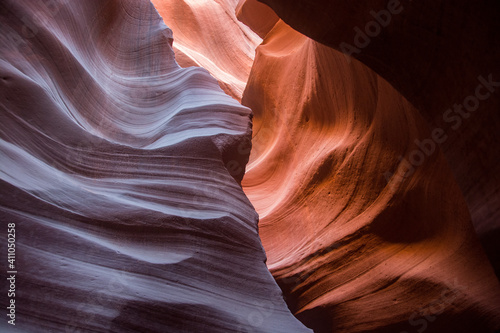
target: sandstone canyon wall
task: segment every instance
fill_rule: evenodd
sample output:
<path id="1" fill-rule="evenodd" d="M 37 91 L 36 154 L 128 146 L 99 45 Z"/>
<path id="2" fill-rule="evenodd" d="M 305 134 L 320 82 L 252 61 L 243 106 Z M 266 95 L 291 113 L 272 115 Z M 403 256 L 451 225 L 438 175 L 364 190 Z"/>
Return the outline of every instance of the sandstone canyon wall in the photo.
<path id="1" fill-rule="evenodd" d="M 259 231 L 268 256 L 268 266 L 282 288 L 291 309 L 306 325 L 318 332 L 489 332 L 499 327 L 500 296 L 498 282 L 472 228 L 468 209 L 447 161 L 438 148 L 448 134 L 443 130 L 432 130 L 416 108 L 385 80 L 366 66 L 295 31 L 280 20 L 267 35 L 259 48 L 242 102 L 254 111 L 253 147 L 243 186 L 260 215 Z M 424 155 L 421 146 L 430 152 Z"/>
<path id="2" fill-rule="evenodd" d="M 493 1 L 465 2 L 372 1 L 360 3 L 343 1 L 219 0 L 152 0 L 156 9 L 146 0 L 6 1 L 0 3 L 2 108 L 1 113 L 1 239 L 7 239 L 5 223 L 17 223 L 17 330 L 2 321 L 0 329 L 15 332 L 311 332 L 303 324 L 317 332 L 493 332 L 500 328 L 500 287 L 475 233 L 480 235 L 493 258 L 498 227 L 498 96 L 495 85 L 486 86 L 479 78 L 497 80 L 496 53 L 498 36 L 497 7 Z M 480 106 L 467 117 L 454 111 L 452 124 L 443 120 L 443 113 L 475 93 L 479 84 Z M 357 45 L 356 33 L 370 22 L 384 19 L 384 9 L 390 12 L 388 24 L 365 45 Z M 6 284 L 1 285 L 2 298 L 7 295 Z"/>
<path id="3" fill-rule="evenodd" d="M 224 93 L 206 70 L 199 68 L 182 69 L 175 62 L 172 47 L 172 33 L 149 1 L 1 1 L 0 6 L 0 75 L 1 93 L 0 132 L 1 196 L 2 309 L 13 299 L 16 305 L 15 326 L 8 324 L 2 311 L 1 332 L 310 332 L 288 310 L 278 287 L 265 265 L 265 256 L 257 231 L 258 216 L 239 185 L 247 157 L 237 152 L 238 145 L 249 140 L 251 133 L 251 111 Z M 16 260 L 9 270 L 4 256 L 7 252 L 7 224 L 15 223 Z M 15 296 L 7 298 L 6 271 L 16 269 Z M 227 168 L 230 161 L 241 170 Z"/>
<path id="4" fill-rule="evenodd" d="M 500 66 L 497 61 L 500 50 L 500 2 L 494 0 L 424 1 L 398 0 L 374 0 L 359 2 L 343 0 L 260 0 L 273 8 L 280 17 L 294 28 L 319 42 L 341 51 L 361 61 L 384 78 L 418 109 L 431 128 L 444 128 L 448 136 L 441 146 L 467 202 L 474 226 L 500 277 L 500 180 L 500 158 L 498 153 L 500 138 Z"/>

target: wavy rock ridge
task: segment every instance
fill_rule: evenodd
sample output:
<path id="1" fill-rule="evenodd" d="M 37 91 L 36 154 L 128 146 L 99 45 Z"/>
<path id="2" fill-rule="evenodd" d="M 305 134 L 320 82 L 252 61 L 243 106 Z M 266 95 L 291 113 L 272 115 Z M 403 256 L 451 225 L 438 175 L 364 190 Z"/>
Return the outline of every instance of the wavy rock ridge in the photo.
<path id="1" fill-rule="evenodd" d="M 171 31 L 148 1 L 3 1 L 0 5 L 0 52 L 1 116 L 0 126 L 1 174 L 0 209 L 3 223 L 16 223 L 17 265 L 17 330 L 30 332 L 309 332 L 287 310 L 279 289 L 265 265 L 265 256 L 257 232 L 258 216 L 239 185 L 248 156 L 237 150 L 249 140 L 251 131 L 250 110 L 223 93 L 216 81 L 202 68 L 179 68 L 174 59 Z M 14 330 L 2 320 L 2 330 Z M 6 228 L 1 228 L 2 239 L 6 239 Z M 6 253 L 6 243 L 2 241 L 2 253 Z M 6 295 L 5 284 L 1 284 L 2 295 Z"/>

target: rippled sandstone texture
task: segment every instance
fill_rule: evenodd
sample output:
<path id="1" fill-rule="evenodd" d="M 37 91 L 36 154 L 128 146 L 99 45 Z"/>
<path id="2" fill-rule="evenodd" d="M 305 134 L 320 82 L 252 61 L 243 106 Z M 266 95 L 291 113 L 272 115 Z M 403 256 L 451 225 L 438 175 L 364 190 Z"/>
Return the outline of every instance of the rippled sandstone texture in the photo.
<path id="1" fill-rule="evenodd" d="M 496 271 L 500 277 L 500 158 L 498 152 L 500 148 L 500 68 L 497 61 L 500 50 L 500 3 L 494 0 L 422 1 L 400 0 L 374 0 L 359 2 L 344 0 L 260 0 L 273 8 L 280 17 L 295 29 L 324 44 L 344 52 L 361 61 L 385 79 L 410 102 L 415 106 L 431 128 L 444 128 L 448 136 L 441 146 L 467 202 L 474 226 Z M 476 89 L 482 82 L 477 79 L 481 76 L 491 82 L 487 88 Z"/>
<path id="2" fill-rule="evenodd" d="M 17 305 L 16 328 L 22 332 L 309 332 L 287 309 L 279 289 L 265 265 L 265 256 L 257 232 L 258 216 L 239 185 L 248 156 L 236 152 L 241 143 L 247 144 L 251 132 L 250 111 L 223 93 L 216 82 L 203 68 L 179 68 L 174 59 L 171 31 L 148 1 L 127 0 L 119 1 L 1 1 L 0 6 L 0 83 L 1 87 L 0 138 L 0 211 L 2 223 L 1 238 L 6 239 L 6 223 L 16 223 Z M 15 331 L 3 319 L 0 327 L 3 333 Z M 6 283 L 1 283 L 2 305 L 6 299 Z M 2 242 L 1 253 L 7 253 L 6 242 Z"/>
<path id="3" fill-rule="evenodd" d="M 500 327 L 500 289 L 492 269 L 476 237 L 464 199 L 439 148 L 422 160 L 412 173 L 407 173 L 407 162 L 422 141 L 435 137 L 441 141 L 445 132 L 433 134 L 418 110 L 387 82 L 366 66 L 293 30 L 280 20 L 272 29 L 259 47 L 242 103 L 252 108 L 254 115 L 254 133 L 252 154 L 243 183 L 245 191 L 260 215 L 259 230 L 268 258 L 268 266 L 282 288 L 291 309 L 306 325 L 318 332 L 464 332 L 490 332 Z"/>

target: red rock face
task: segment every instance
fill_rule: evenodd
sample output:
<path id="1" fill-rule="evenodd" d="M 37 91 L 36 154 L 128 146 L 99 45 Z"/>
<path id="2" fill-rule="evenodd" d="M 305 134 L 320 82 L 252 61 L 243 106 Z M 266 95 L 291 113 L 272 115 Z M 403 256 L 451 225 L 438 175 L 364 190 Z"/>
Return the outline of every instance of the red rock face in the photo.
<path id="1" fill-rule="evenodd" d="M 277 22 L 279 18 L 273 10 L 266 5 L 261 3 L 256 0 L 240 0 L 236 9 L 237 18 L 242 22 L 249 27 L 254 31 L 262 38 L 264 38 Z"/>
<path id="2" fill-rule="evenodd" d="M 500 7 L 497 1 L 484 0 L 476 1 L 461 0 L 452 2 L 442 1 L 386 1 L 376 0 L 357 2 L 342 0 L 293 0 L 261 0 L 273 8 L 281 18 L 295 29 L 324 44 L 348 54 L 362 62 L 379 74 L 416 107 L 431 128 L 443 128 L 449 137 L 441 146 L 467 202 L 474 226 L 500 277 L 500 262 L 498 243 L 500 225 L 500 166 L 498 155 L 500 136 L 500 69 L 497 58 L 500 53 Z"/>
<path id="3" fill-rule="evenodd" d="M 5 304 L 0 332 L 310 332 L 288 310 L 277 285 L 265 266 L 265 255 L 257 233 L 257 214 L 239 185 L 248 156 L 238 151 L 249 140 L 251 133 L 250 110 L 222 92 L 214 78 L 201 68 L 182 69 L 174 61 L 171 31 L 148 1 L 97 1 L 2 1 L 0 5 L 0 81 L 1 89 L 0 154 L 1 186 L 0 197 L 2 262 L 7 263 L 7 228 L 15 230 L 16 257 L 9 268 L 2 264 L 2 299 L 6 300 L 8 286 L 14 290 L 7 301 L 15 303 L 7 318 Z M 13 281 L 6 282 L 6 270 L 15 271 Z"/>
<path id="4" fill-rule="evenodd" d="M 243 184 L 245 191 L 260 215 L 259 231 L 268 256 L 268 266 L 284 291 L 291 310 L 308 326 L 319 332 L 397 332 L 404 331 L 453 332 L 490 331 L 499 325 L 499 293 L 498 282 L 476 238 L 465 202 L 438 144 L 447 140 L 445 130 L 432 131 L 417 109 L 386 81 L 366 66 L 293 30 L 280 20 L 259 47 L 242 103 L 252 108 L 254 115 L 253 149 Z"/>

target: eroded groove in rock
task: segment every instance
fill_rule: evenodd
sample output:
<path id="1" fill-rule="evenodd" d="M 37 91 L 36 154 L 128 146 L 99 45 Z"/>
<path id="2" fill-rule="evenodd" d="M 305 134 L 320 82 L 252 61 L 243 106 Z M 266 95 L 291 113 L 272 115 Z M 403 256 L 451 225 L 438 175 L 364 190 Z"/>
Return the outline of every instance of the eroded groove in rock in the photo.
<path id="1" fill-rule="evenodd" d="M 174 61 L 171 31 L 148 1 L 127 0 L 126 1 L 3 1 L 0 5 L 0 83 L 1 87 L 0 158 L 2 239 L 6 241 L 7 223 L 16 224 L 16 328 L 30 332 L 297 332 L 310 331 L 291 315 L 276 284 L 265 265 L 265 256 L 257 232 L 257 214 L 239 186 L 247 157 L 236 154 L 241 143 L 249 140 L 251 131 L 250 110 L 223 93 L 214 79 L 202 68 L 181 69 Z M 226 161 L 239 164 L 240 170 L 231 174 Z M 7 243 L 2 240 L 1 253 L 7 253 Z M 3 318 L 2 329 L 12 329 Z M 2 295 L 6 295 L 6 283 L 1 283 Z"/>
<path id="2" fill-rule="evenodd" d="M 268 266 L 284 291 L 291 310 L 305 323 L 317 332 L 411 332 L 424 329 L 428 332 L 491 332 L 500 327 L 500 292 L 497 279 L 477 240 L 464 199 L 447 162 L 438 148 L 420 160 L 417 143 L 433 137 L 442 138 L 445 132 L 433 133 L 419 111 L 386 81 L 366 66 L 308 38 L 279 21 L 268 34 L 259 48 L 242 101 L 254 111 L 254 133 L 252 153 L 243 184 L 246 193 L 260 214 L 259 231 L 268 256 Z M 417 161 L 414 170 L 409 170 L 409 160 Z"/>

